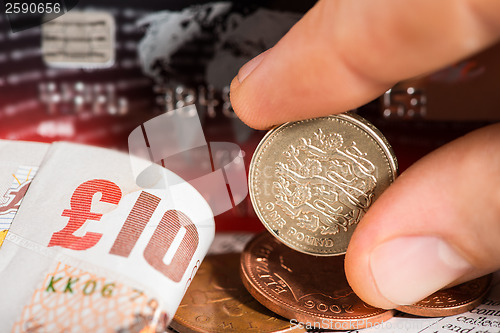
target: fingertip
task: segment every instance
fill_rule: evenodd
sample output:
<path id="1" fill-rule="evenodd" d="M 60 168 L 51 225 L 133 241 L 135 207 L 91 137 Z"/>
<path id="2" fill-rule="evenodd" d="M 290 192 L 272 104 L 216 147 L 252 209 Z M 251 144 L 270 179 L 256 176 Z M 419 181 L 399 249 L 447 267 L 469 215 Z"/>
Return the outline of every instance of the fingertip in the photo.
<path id="1" fill-rule="evenodd" d="M 366 253 L 366 249 L 361 245 L 367 243 L 362 238 L 369 236 L 369 234 L 363 233 L 358 233 L 358 239 L 350 242 L 348 250 L 345 257 L 345 270 L 347 281 L 357 296 L 367 303 L 375 307 L 386 309 L 395 309 L 398 305 L 385 298 L 380 292 L 375 282 L 370 268 L 369 257 Z"/>
<path id="2" fill-rule="evenodd" d="M 441 289 L 467 281 L 500 269 L 500 253 L 497 245 L 500 232 L 498 203 L 494 197 L 497 189 L 490 180 L 499 179 L 500 173 L 498 156 L 492 152 L 499 150 L 500 125 L 494 125 L 474 132 L 439 149 L 421 160 L 404 172 L 373 204 L 358 225 L 350 241 L 346 256 L 345 269 L 347 278 L 355 293 L 366 302 L 376 307 L 389 308 L 415 303 Z"/>
<path id="3" fill-rule="evenodd" d="M 230 86 L 230 96 L 231 102 L 233 102 L 232 99 L 233 95 L 237 89 L 240 85 L 241 84 L 236 75 L 232 80 Z"/>
<path id="4" fill-rule="evenodd" d="M 265 130 L 271 128 L 273 124 L 270 123 L 266 117 L 259 116 L 258 110 L 254 107 L 252 107 L 253 103 L 248 103 L 245 98 L 244 93 L 242 97 L 241 89 L 239 89 L 242 84 L 238 78 L 238 76 L 233 78 L 230 87 L 230 97 L 231 105 L 234 111 L 240 120 L 250 127 L 259 130 Z"/>

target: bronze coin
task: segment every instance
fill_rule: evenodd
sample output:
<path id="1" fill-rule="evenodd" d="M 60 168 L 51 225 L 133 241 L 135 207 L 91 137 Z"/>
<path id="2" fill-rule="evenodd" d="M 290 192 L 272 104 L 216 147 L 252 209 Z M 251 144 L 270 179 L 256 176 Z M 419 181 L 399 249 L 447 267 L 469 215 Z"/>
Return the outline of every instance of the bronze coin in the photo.
<path id="1" fill-rule="evenodd" d="M 235 253 L 224 254 L 207 256 L 204 260 L 189 287 L 171 323 L 171 327 L 175 330 L 182 333 L 189 332 L 240 332 L 244 331 L 255 332 L 285 332 L 294 331 L 304 332 L 305 330 L 296 325 L 292 325 L 289 321 L 273 313 L 259 303 L 250 295 L 242 284 L 239 274 L 240 253 Z"/>
<path id="2" fill-rule="evenodd" d="M 243 283 L 250 293 L 260 302 L 275 313 L 289 319 L 291 323 L 301 323 L 307 328 L 313 328 L 335 330 L 353 330 L 373 326 L 389 319 L 393 316 L 393 311 L 375 308 L 363 302 L 351 289 L 346 279 L 344 269 L 344 256 L 337 256 L 329 257 L 308 255 L 296 251 L 279 242 L 276 238 L 266 232 L 257 236 L 246 246 L 241 258 L 241 272 Z"/>
<path id="3" fill-rule="evenodd" d="M 297 251 L 319 256 L 331 256 L 344 254 L 347 249 L 352 233 L 370 206 L 395 179 L 397 172 L 397 162 L 391 147 L 387 141 L 377 129 L 363 118 L 353 113 L 346 113 L 330 116 L 287 123 L 277 127 L 266 134 L 256 149 L 249 167 L 249 192 L 252 203 L 257 215 L 267 229 L 282 242 Z"/>
<path id="4" fill-rule="evenodd" d="M 398 307 L 397 310 L 410 314 L 426 317 L 438 317 L 455 315 L 466 312 L 474 308 L 480 304 L 486 295 L 490 288 L 492 279 L 492 275 L 487 275 L 450 288 L 441 290 L 436 292 L 424 299 L 412 305 L 406 305 Z"/>

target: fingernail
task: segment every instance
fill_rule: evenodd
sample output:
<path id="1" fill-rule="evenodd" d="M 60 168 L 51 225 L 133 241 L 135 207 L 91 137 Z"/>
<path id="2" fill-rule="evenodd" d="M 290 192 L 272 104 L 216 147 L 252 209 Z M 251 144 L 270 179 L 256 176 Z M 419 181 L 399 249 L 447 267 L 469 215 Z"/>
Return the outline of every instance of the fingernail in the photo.
<path id="1" fill-rule="evenodd" d="M 255 57 L 249 61 L 244 65 L 241 67 L 237 75 L 237 79 L 241 84 L 244 80 L 244 79 L 248 77 L 261 62 L 265 56 L 265 55 L 268 51 L 268 50 L 264 52 Z"/>
<path id="2" fill-rule="evenodd" d="M 394 239 L 386 242 L 375 248 L 370 257 L 370 264 L 373 277 L 380 292 L 386 299 L 397 305 L 409 305 L 417 302 L 454 281 L 463 275 L 473 267 L 448 244 L 440 238 L 431 236 L 409 236 Z"/>

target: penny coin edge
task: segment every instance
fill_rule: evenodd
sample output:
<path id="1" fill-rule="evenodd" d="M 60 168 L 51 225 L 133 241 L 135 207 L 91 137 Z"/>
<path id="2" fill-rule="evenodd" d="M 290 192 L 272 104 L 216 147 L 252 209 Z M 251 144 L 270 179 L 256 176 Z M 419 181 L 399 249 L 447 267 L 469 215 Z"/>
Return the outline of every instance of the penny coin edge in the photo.
<path id="1" fill-rule="evenodd" d="M 476 297 L 465 300 L 451 307 L 423 306 L 414 304 L 401 306 L 396 308 L 397 311 L 403 312 L 408 314 L 420 316 L 425 317 L 436 317 L 457 315 L 471 310 L 481 304 L 481 303 L 490 291 L 491 287 L 492 278 L 492 274 L 482 277 L 483 278 L 488 281 L 486 283 L 486 288 Z"/>
<path id="2" fill-rule="evenodd" d="M 204 327 L 196 326 L 188 319 L 176 313 L 173 318 L 169 325 L 175 330 L 180 333 L 217 333 L 228 332 L 224 329 L 212 329 L 209 327 Z M 305 330 L 290 326 L 286 326 L 285 321 L 282 325 L 286 327 L 277 327 L 271 330 L 259 329 L 258 332 L 277 333 L 300 332 L 305 332 Z M 234 272 L 241 278 L 241 255 L 240 255 L 237 262 L 238 272 Z M 237 256 L 239 253 L 226 253 L 222 254 L 216 254 L 211 256 L 232 255 Z M 242 278 L 242 283 L 246 291 L 249 289 L 244 285 L 244 281 Z M 271 310 L 262 304 L 260 305 L 264 306 L 267 310 Z M 254 297 L 255 301 L 257 299 Z"/>
<path id="3" fill-rule="evenodd" d="M 301 322 L 310 322 L 316 320 L 326 320 L 349 323 L 358 320 L 364 320 L 366 325 L 369 322 L 378 323 L 386 321 L 394 316 L 394 310 L 378 309 L 375 315 L 370 315 L 351 317 L 339 317 L 331 316 L 319 317 L 314 313 L 301 309 L 291 309 L 291 305 L 277 298 L 273 295 L 266 292 L 255 279 L 251 271 L 247 271 L 247 266 L 251 266 L 249 261 L 251 250 L 255 244 L 259 243 L 260 239 L 266 237 L 268 233 L 264 232 L 256 237 L 247 244 L 241 256 L 240 267 L 240 272 L 244 286 L 256 300 L 270 310 L 283 317 L 295 319 Z M 273 300 L 279 304 L 277 304 L 270 300 L 269 297 Z M 360 326 L 357 328 L 364 328 Z"/>

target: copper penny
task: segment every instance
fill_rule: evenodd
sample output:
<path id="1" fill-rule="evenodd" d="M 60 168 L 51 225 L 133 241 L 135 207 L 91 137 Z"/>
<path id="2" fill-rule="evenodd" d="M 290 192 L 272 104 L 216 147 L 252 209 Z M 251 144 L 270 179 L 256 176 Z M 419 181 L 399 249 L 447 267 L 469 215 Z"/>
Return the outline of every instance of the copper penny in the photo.
<path id="1" fill-rule="evenodd" d="M 185 295 L 171 323 L 171 327 L 175 330 L 182 333 L 189 332 L 240 332 L 244 331 L 255 332 L 284 332 L 295 331 L 304 332 L 305 330 L 296 325 L 292 325 L 289 321 L 273 313 L 259 303 L 250 295 L 242 284 L 239 272 L 240 254 L 236 253 L 224 254 L 207 256 L 201 265 Z"/>
<path id="2" fill-rule="evenodd" d="M 329 257 L 308 255 L 293 250 L 280 242 L 270 234 L 266 232 L 257 236 L 246 247 L 241 258 L 241 274 L 244 285 L 255 298 L 269 309 L 286 318 L 290 319 L 290 323 L 300 323 L 307 328 L 312 328 L 342 330 L 354 330 L 378 324 L 389 319 L 393 316 L 393 311 L 375 308 L 363 302 L 351 289 L 345 277 L 344 266 L 344 256 L 337 256 Z"/>
<path id="3" fill-rule="evenodd" d="M 412 305 L 399 306 L 397 310 L 410 314 L 427 317 L 438 317 L 455 315 L 466 312 L 474 308 L 480 304 L 488 292 L 491 285 L 492 275 L 487 275 L 450 288 L 441 290 L 436 292 L 424 299 Z"/>

